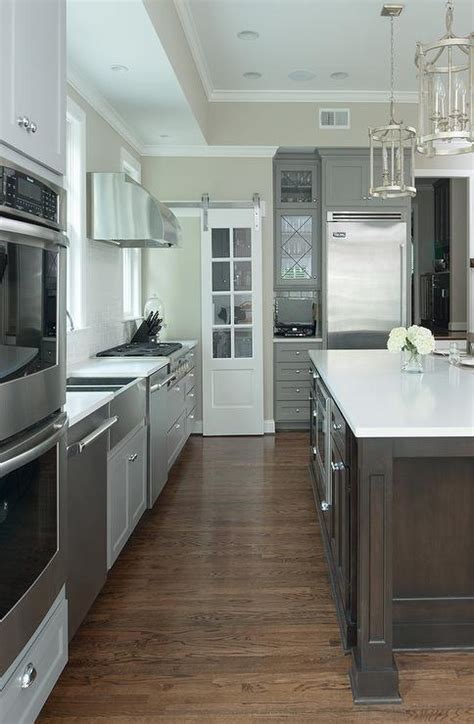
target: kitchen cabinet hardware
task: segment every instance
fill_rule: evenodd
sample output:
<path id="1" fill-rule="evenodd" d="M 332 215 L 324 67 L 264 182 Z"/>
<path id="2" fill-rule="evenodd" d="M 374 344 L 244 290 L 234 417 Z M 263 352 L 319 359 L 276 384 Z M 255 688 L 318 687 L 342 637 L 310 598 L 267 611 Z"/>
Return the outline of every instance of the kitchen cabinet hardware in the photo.
<path id="1" fill-rule="evenodd" d="M 130 462 L 135 462 L 137 460 L 138 456 L 138 454 L 136 453 L 132 453 L 134 454 L 129 455 L 128 460 Z"/>
<path id="2" fill-rule="evenodd" d="M 176 374 L 172 374 L 167 377 L 161 382 L 157 384 L 152 385 L 149 392 L 153 393 L 162 389 L 168 385 L 170 383 L 175 381 L 176 379 Z"/>
<path id="3" fill-rule="evenodd" d="M 32 121 L 30 124 L 29 129 L 30 132 L 34 134 L 37 132 L 38 128 L 37 124 L 36 123 Z"/>
<path id="4" fill-rule="evenodd" d="M 342 462 L 335 462 L 331 461 L 331 470 L 334 472 L 341 471 L 345 469 L 345 464 Z"/>
<path id="5" fill-rule="evenodd" d="M 333 429 L 334 431 L 338 431 L 342 429 L 342 424 L 340 423 L 333 423 Z"/>
<path id="6" fill-rule="evenodd" d="M 321 510 L 324 512 L 328 511 L 330 507 L 330 504 L 327 502 L 326 501 L 322 501 L 321 504 Z"/>
<path id="7" fill-rule="evenodd" d="M 67 447 L 68 456 L 80 455 L 81 453 L 114 425 L 118 422 L 118 416 L 114 415 L 103 423 L 95 430 L 77 442 L 72 444 Z"/>
<path id="8" fill-rule="evenodd" d="M 35 667 L 31 662 L 27 664 L 21 678 L 21 688 L 26 689 L 30 687 L 34 682 L 37 676 L 37 672 Z"/>
<path id="9" fill-rule="evenodd" d="M 17 123 L 20 128 L 24 128 L 27 131 L 30 126 L 30 121 L 28 117 L 24 116 L 19 116 L 17 120 Z"/>

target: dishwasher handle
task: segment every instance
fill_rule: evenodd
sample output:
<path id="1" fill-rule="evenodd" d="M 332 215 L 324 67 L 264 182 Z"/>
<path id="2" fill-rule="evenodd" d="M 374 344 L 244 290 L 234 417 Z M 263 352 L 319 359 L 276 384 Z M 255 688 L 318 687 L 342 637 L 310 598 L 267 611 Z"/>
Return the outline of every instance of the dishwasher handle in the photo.
<path id="1" fill-rule="evenodd" d="M 167 377 L 161 382 L 157 384 L 152 385 L 150 388 L 150 393 L 153 393 L 162 389 L 168 385 L 170 383 L 175 381 L 176 379 L 176 374 L 172 374 Z"/>
<path id="2" fill-rule="evenodd" d="M 104 422 L 92 432 L 77 442 L 67 447 L 67 452 L 69 457 L 79 455 L 89 446 L 112 427 L 118 420 L 118 416 L 115 415 Z"/>

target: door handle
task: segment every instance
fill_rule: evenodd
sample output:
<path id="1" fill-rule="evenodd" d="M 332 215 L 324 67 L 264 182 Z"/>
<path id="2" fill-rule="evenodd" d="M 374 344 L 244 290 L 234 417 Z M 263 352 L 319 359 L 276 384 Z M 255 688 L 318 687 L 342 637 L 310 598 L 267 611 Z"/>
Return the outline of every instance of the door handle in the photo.
<path id="1" fill-rule="evenodd" d="M 61 417 L 59 422 L 48 426 L 47 430 L 53 430 L 53 433 L 31 448 L 29 448 L 10 458 L 7 458 L 4 462 L 0 462 L 0 478 L 36 459 L 46 452 L 61 439 L 67 428 L 67 417 L 65 413 Z"/>
<path id="2" fill-rule="evenodd" d="M 118 416 L 113 416 L 100 425 L 98 428 L 83 438 L 78 442 L 67 447 L 68 456 L 71 457 L 79 455 L 89 446 L 112 427 L 118 420 Z"/>
<path id="3" fill-rule="evenodd" d="M 162 389 L 170 383 L 176 380 L 176 374 L 172 374 L 167 377 L 161 382 L 153 385 L 150 388 L 150 392 L 153 393 L 157 391 Z"/>

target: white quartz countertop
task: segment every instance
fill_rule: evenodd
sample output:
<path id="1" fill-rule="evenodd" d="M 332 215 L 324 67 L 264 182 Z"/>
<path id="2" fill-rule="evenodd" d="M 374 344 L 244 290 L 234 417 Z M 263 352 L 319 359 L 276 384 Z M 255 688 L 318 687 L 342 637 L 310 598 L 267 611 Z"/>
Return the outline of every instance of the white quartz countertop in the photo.
<path id="1" fill-rule="evenodd" d="M 73 376 L 86 377 L 90 376 L 105 377 L 148 377 L 168 365 L 170 358 L 166 357 L 93 357 L 71 366 L 68 370 L 68 376 Z M 182 344 L 187 352 L 197 346 L 197 340 L 177 340 Z"/>
<path id="2" fill-rule="evenodd" d="M 39 352 L 37 348 L 24 347 L 9 345 L 0 345 L 0 379 L 9 376 L 29 363 Z"/>
<path id="3" fill-rule="evenodd" d="M 322 379 L 356 437 L 473 437 L 473 455 L 474 451 L 474 368 L 450 365 L 446 357 L 430 355 L 424 359 L 425 369 L 423 374 L 402 373 L 400 355 L 383 350 L 311 350 L 309 354 Z"/>
<path id="4" fill-rule="evenodd" d="M 98 409 L 112 400 L 114 396 L 113 392 L 98 392 L 76 391 L 66 393 L 66 402 L 65 411 L 67 412 L 69 420 L 69 428 L 87 417 Z"/>

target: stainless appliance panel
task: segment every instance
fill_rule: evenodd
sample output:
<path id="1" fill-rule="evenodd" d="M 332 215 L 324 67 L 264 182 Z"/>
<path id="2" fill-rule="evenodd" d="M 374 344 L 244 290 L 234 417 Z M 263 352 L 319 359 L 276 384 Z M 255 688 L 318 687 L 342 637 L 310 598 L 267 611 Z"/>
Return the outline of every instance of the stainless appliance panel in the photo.
<path id="1" fill-rule="evenodd" d="M 66 267 L 66 239 L 63 234 L 41 227 L 0 216 L 0 408 L 3 413 L 0 417 L 0 442 L 39 422 L 62 407 L 65 402 L 65 366 L 66 358 L 65 335 Z"/>
<path id="2" fill-rule="evenodd" d="M 64 585 L 65 575 L 65 557 L 64 553 L 66 486 L 66 458 L 65 435 L 68 419 L 64 412 L 50 419 L 45 424 L 17 437 L 13 442 L 0 445 L 0 638 L 0 675 L 4 674 L 38 627 Z"/>
<path id="3" fill-rule="evenodd" d="M 327 223 L 327 291 L 328 349 L 338 349 L 385 348 L 390 329 L 405 323 L 406 233 L 406 223 L 402 221 L 378 219 L 374 217 L 369 220 L 334 222 Z"/>

